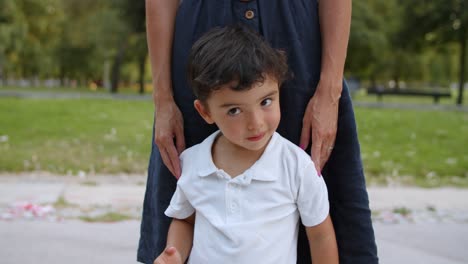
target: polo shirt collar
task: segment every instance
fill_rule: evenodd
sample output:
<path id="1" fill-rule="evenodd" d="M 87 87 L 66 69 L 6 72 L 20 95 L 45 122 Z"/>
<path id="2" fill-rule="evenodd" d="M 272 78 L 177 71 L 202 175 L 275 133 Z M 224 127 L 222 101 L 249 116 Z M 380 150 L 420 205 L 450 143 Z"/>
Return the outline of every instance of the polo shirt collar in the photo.
<path id="1" fill-rule="evenodd" d="M 273 160 L 272 158 L 275 152 L 274 148 L 276 147 L 279 135 L 275 132 L 269 142 L 262 155 L 253 165 L 240 175 L 232 179 L 232 181 L 242 185 L 246 185 L 250 184 L 252 180 L 265 181 L 275 181 L 278 177 L 277 172 L 273 171 L 273 167 L 271 163 Z M 212 159 L 212 146 L 215 140 L 221 132 L 220 129 L 212 134 L 201 143 L 196 158 L 196 167 L 197 173 L 200 177 L 204 177 L 212 175 L 222 174 L 227 175 L 224 171 L 217 168 Z"/>
<path id="2" fill-rule="evenodd" d="M 196 156 L 196 161 L 195 165 L 197 174 L 201 177 L 205 177 L 213 174 L 219 170 L 215 165 L 213 161 L 211 151 L 213 143 L 220 133 L 220 130 L 218 130 L 205 139 L 202 143 L 200 143 L 199 149 Z"/>

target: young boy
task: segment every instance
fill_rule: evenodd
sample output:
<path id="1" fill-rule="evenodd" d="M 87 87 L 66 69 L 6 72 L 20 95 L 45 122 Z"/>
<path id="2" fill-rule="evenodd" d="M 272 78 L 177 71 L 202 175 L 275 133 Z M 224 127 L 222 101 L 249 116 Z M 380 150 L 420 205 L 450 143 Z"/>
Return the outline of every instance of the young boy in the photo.
<path id="1" fill-rule="evenodd" d="M 309 156 L 302 150 L 275 132 L 280 121 L 279 88 L 287 74 L 286 58 L 284 54 L 271 48 L 257 33 L 245 27 L 232 26 L 212 30 L 200 38 L 193 46 L 189 60 L 189 78 L 196 97 L 194 106 L 203 119 L 210 124 L 216 124 L 219 129 L 201 143 L 186 150 L 181 154 L 182 174 L 166 214 L 173 219 L 169 231 L 166 250 L 154 261 L 159 264 L 183 263 L 188 259 L 191 264 L 222 263 L 242 264 L 247 263 L 296 263 L 299 217 L 306 227 L 313 263 L 338 263 L 337 247 L 333 226 L 330 218 L 327 191 L 323 178 L 319 177 Z"/>

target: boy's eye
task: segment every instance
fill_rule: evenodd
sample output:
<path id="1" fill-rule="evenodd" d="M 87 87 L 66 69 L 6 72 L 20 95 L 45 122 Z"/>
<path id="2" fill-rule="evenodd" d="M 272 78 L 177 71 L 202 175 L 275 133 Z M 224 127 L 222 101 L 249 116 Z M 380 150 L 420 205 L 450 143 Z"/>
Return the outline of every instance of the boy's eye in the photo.
<path id="1" fill-rule="evenodd" d="M 240 113 L 240 109 L 238 108 L 233 108 L 228 110 L 228 115 L 232 115 L 230 116 L 236 115 Z"/>
<path id="2" fill-rule="evenodd" d="M 268 99 L 264 99 L 261 103 L 262 106 L 267 106 L 271 104 L 272 103 L 272 99 L 270 98 L 266 98 Z"/>

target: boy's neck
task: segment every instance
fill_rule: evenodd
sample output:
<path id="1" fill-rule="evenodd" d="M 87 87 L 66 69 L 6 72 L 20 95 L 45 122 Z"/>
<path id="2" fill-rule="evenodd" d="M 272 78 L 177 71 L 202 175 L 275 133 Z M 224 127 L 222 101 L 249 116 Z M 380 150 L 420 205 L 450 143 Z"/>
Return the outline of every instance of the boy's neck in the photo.
<path id="1" fill-rule="evenodd" d="M 243 148 L 233 144 L 229 141 L 220 133 L 213 143 L 212 150 L 212 158 L 214 163 L 218 169 L 221 169 L 227 173 L 233 178 L 237 177 L 251 167 L 262 155 L 268 143 L 261 149 L 257 150 L 251 150 Z"/>

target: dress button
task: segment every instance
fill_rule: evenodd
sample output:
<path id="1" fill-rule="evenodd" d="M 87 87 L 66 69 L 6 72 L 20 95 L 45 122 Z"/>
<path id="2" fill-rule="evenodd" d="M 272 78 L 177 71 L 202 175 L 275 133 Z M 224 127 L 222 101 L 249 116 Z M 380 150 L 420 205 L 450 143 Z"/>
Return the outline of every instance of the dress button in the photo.
<path id="1" fill-rule="evenodd" d="M 249 19 L 249 20 L 254 18 L 254 14 L 255 15 L 253 11 L 251 10 L 247 10 L 245 13 L 245 18 Z"/>

